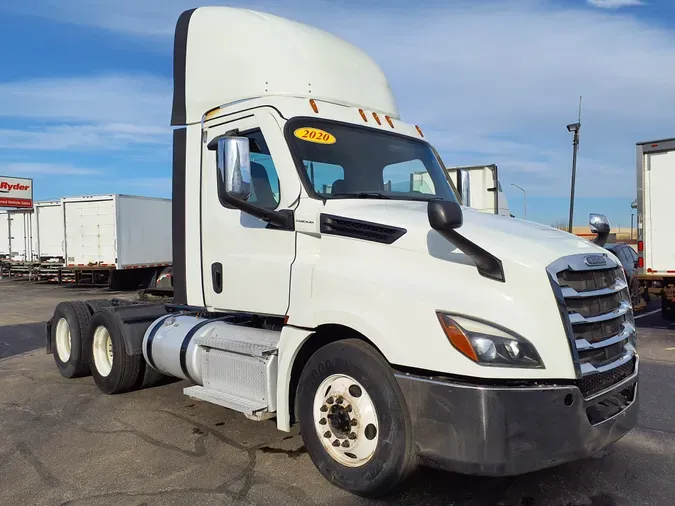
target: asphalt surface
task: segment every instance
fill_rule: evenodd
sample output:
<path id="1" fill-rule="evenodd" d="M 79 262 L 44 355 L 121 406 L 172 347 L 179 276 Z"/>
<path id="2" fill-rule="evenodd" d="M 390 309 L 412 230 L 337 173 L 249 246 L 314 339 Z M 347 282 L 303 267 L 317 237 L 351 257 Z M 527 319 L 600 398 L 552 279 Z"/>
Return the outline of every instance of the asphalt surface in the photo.
<path id="1" fill-rule="evenodd" d="M 313 466 L 296 431 L 288 434 L 277 431 L 274 422 L 254 422 L 226 409 L 188 399 L 182 393 L 184 381 L 119 396 L 101 395 L 90 378 L 66 380 L 57 373 L 52 357 L 44 354 L 43 324 L 60 300 L 110 297 L 109 292 L 96 289 L 82 290 L 0 279 L 0 485 L 0 505 L 49 505 L 262 504 L 279 505 L 312 504 L 349 506 L 367 504 L 558 506 L 671 505 L 675 496 L 675 325 L 663 321 L 658 313 L 638 318 L 639 346 L 642 362 L 640 394 L 641 408 L 639 427 L 599 456 L 519 477 L 496 479 L 470 477 L 421 468 L 398 493 L 384 501 L 370 501 L 350 495 L 329 485 Z"/>

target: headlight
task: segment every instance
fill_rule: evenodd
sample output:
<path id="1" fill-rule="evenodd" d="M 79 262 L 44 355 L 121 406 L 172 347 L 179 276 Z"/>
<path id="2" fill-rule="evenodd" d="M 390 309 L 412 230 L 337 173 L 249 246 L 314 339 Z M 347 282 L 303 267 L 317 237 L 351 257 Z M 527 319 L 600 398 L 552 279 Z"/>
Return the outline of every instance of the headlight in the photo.
<path id="1" fill-rule="evenodd" d="M 441 325 L 450 343 L 459 351 L 473 361 L 482 365 L 529 368 L 543 368 L 544 366 L 534 346 L 523 337 L 505 329 L 485 322 L 468 318 L 464 316 L 451 315 L 443 313 L 437 313 Z"/>

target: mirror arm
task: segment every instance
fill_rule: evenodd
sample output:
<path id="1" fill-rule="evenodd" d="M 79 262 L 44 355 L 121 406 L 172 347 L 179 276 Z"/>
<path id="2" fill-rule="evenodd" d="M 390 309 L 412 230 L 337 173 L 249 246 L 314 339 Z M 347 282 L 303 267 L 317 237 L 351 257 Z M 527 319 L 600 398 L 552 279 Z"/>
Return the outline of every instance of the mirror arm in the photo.
<path id="1" fill-rule="evenodd" d="M 293 216 L 292 211 L 277 211 L 266 209 L 251 203 L 233 197 L 225 192 L 221 196 L 222 200 L 234 207 L 263 221 L 267 222 L 276 227 L 287 230 L 293 230 Z"/>
<path id="2" fill-rule="evenodd" d="M 505 283 L 505 279 L 502 262 L 496 257 L 465 237 L 455 230 L 448 230 L 442 229 L 437 231 L 447 240 L 453 244 L 461 251 L 468 256 L 475 262 L 478 271 L 482 276 Z"/>
<path id="3" fill-rule="evenodd" d="M 595 238 L 590 242 L 592 242 L 599 246 L 604 247 L 605 244 L 609 236 L 609 231 L 605 231 L 607 232 L 598 232 L 596 238 Z"/>

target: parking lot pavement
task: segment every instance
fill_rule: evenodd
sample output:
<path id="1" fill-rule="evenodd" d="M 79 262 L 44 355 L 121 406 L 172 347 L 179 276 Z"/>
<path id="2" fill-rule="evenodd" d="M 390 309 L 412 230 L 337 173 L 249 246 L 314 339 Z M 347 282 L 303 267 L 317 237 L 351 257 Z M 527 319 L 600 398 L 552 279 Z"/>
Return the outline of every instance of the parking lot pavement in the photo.
<path id="1" fill-rule="evenodd" d="M 314 468 L 296 431 L 288 434 L 277 431 L 273 421 L 253 422 L 241 415 L 213 405 L 196 402 L 182 395 L 183 382 L 112 397 L 100 394 L 90 377 L 67 381 L 58 374 L 52 357 L 44 354 L 41 322 L 48 318 L 59 300 L 107 297 L 108 292 L 100 290 L 81 291 L 52 286 L 10 282 L 0 280 L 0 485 L 0 504 L 70 505 L 241 504 L 287 504 L 356 505 L 380 503 L 349 495 L 329 485 Z M 475 478 L 421 468 L 397 494 L 387 499 L 387 504 L 557 506 L 671 505 L 675 492 L 675 327 L 656 314 L 639 319 L 639 348 L 642 358 L 640 427 L 596 457 L 523 476 L 500 479 Z"/>

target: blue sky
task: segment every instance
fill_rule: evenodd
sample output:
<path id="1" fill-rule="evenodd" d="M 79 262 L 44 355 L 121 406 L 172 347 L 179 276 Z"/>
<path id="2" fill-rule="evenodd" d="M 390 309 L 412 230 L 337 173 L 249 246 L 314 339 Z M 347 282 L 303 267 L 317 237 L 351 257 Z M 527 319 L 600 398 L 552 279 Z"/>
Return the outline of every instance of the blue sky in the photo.
<path id="1" fill-rule="evenodd" d="M 572 140 L 564 125 L 576 121 L 579 94 L 584 97 L 574 222 L 585 225 L 589 212 L 606 212 L 614 226 L 630 226 L 630 202 L 635 196 L 635 142 L 675 136 L 675 0 L 461 1 L 389 1 L 264 0 L 244 2 L 209 2 L 264 10 L 318 26 L 361 46 L 378 61 L 389 78 L 404 120 L 420 124 L 448 166 L 497 162 L 513 214 L 522 215 L 522 194 L 509 184 L 524 186 L 528 193 L 528 218 L 548 224 L 568 216 Z M 197 4 L 183 0 L 26 0 L 0 3 L 2 62 L 0 69 L 0 174 L 34 177 L 36 199 L 85 194 L 119 192 L 170 197 L 171 157 L 170 118 L 173 26 L 179 13 Z"/>

